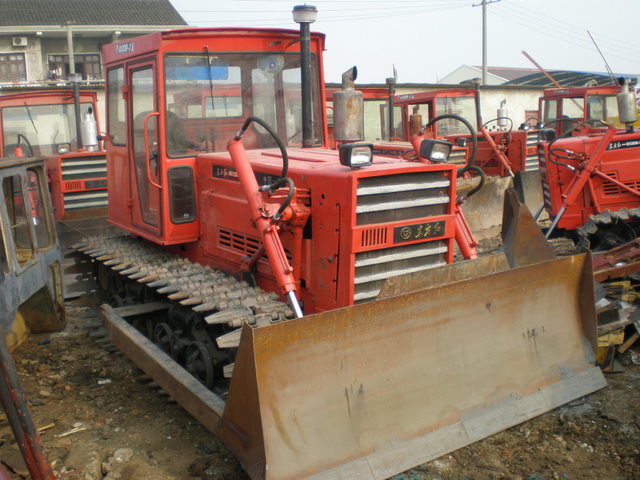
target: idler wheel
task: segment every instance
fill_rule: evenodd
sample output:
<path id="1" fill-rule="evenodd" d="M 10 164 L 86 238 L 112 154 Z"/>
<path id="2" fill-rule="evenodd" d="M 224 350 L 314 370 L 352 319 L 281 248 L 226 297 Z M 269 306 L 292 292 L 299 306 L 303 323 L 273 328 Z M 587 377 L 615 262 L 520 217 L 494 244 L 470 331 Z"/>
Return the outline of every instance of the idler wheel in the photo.
<path id="1" fill-rule="evenodd" d="M 154 343 L 166 353 L 172 355 L 173 330 L 171 328 L 166 322 L 162 322 L 155 325 L 153 335 L 153 339 Z"/>
<path id="2" fill-rule="evenodd" d="M 190 343 L 186 349 L 185 362 L 186 370 L 190 373 L 199 381 L 209 389 L 213 387 L 215 378 L 214 371 L 213 360 L 207 348 L 203 342 L 196 341 Z"/>

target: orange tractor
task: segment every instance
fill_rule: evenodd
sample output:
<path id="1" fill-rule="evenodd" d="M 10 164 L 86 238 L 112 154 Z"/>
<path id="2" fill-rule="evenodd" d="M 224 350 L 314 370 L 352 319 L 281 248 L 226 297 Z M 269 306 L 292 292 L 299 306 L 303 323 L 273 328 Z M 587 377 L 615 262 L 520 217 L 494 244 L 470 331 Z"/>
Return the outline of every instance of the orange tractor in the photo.
<path id="1" fill-rule="evenodd" d="M 591 120 L 592 127 L 599 125 L 595 121 L 618 127 L 624 126 L 620 119 L 617 98 L 621 91 L 619 86 L 607 86 L 556 88 L 545 89 L 543 95 L 539 100 L 539 118 L 544 128 L 553 129 L 557 137 L 571 130 L 576 135 L 575 127 L 579 123 Z M 635 121 L 634 126 L 640 126 L 639 122 Z"/>
<path id="2" fill-rule="evenodd" d="M 222 28 L 182 30 L 151 34 L 103 47 L 107 81 L 107 140 L 109 221 L 130 235 L 88 238 L 75 247 L 95 261 L 97 282 L 110 302 L 102 310 L 113 340 L 206 426 L 220 434 L 252 478 L 386 478 L 604 386 L 601 372 L 586 360 L 595 346 L 593 297 L 589 257 L 514 259 L 501 254 L 454 263 L 454 242 L 468 259 L 477 256 L 456 197 L 457 165 L 446 163 L 450 143 L 424 137 L 413 161 L 372 155 L 372 144 L 348 142 L 329 150 L 323 76 L 323 34 L 272 29 Z M 334 133 L 341 139 L 358 116 L 338 119 L 334 97 Z"/>
<path id="3" fill-rule="evenodd" d="M 634 126 L 638 121 L 636 97 L 625 83 L 622 90 L 618 87 L 597 87 L 577 90 L 561 100 L 548 96 L 540 105 L 549 113 L 557 105 L 560 113 L 574 107 L 574 99 L 582 106 L 584 111 L 575 111 L 575 116 L 560 128 L 563 133 L 549 140 L 539 145 L 540 165 L 544 203 L 540 208 L 547 211 L 552 222 L 546 234 L 548 238 L 557 228 L 572 233 L 578 243 L 586 247 L 599 248 L 608 248 L 636 238 L 640 232 L 637 225 L 640 205 L 640 178 L 637 167 L 640 160 L 640 135 Z M 611 124 L 623 124 L 625 128 L 617 128 Z"/>
<path id="4" fill-rule="evenodd" d="M 58 90 L 46 90 L 0 96 L 0 157 L 45 157 L 54 211 L 56 220 L 102 215 L 106 213 L 107 196 L 106 187 L 106 156 L 98 141 L 99 125 L 97 115 L 97 96 L 95 92 L 79 92 L 78 111 L 81 117 L 76 121 L 75 97 L 70 91 Z"/>

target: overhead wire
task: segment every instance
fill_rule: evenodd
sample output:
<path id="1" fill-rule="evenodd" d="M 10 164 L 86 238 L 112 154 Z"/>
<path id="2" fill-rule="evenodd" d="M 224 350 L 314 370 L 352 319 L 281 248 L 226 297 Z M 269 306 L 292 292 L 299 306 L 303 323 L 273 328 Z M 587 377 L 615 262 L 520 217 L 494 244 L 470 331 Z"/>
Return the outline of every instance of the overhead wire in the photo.
<path id="1" fill-rule="evenodd" d="M 387 8 L 369 9 L 365 12 L 359 13 L 346 13 L 348 10 L 334 10 L 337 12 L 345 12 L 345 15 L 323 15 L 322 20 L 323 23 L 331 23 L 335 22 L 364 20 L 378 18 L 384 18 L 411 15 L 462 8 L 466 6 L 458 3 L 445 7 L 441 6 L 428 8 L 417 9 L 413 8 L 407 9 L 391 9 Z M 281 17 L 255 20 L 251 20 L 251 25 L 275 25 L 291 22 L 291 16 L 283 16 Z M 223 20 L 203 20 L 199 18 L 193 23 L 202 24 L 228 24 L 234 20 L 227 18 Z M 271 11 L 264 11 L 261 13 L 271 13 Z M 242 12 L 243 15 L 246 19 L 246 12 Z M 374 13 L 370 13 L 372 9 L 377 11 Z M 210 13 L 223 13 L 213 11 Z M 274 14 L 278 11 L 272 11 Z"/>
<path id="2" fill-rule="evenodd" d="M 497 8 L 493 8 L 491 13 L 496 16 L 508 21 L 525 27 L 566 44 L 572 45 L 585 50 L 593 51 L 593 45 L 585 40 L 587 38 L 586 29 L 584 31 L 584 36 L 578 33 L 570 32 L 565 30 L 562 36 L 550 33 L 549 22 L 542 20 L 538 18 L 534 19 L 527 15 L 523 16 L 521 13 L 510 11 L 500 13 Z M 635 59 L 630 52 L 625 51 L 628 55 L 608 51 L 609 56 L 629 61 Z"/>
<path id="3" fill-rule="evenodd" d="M 568 22 L 566 18 L 558 19 L 552 16 L 541 13 L 540 10 L 535 10 L 522 6 L 515 2 L 511 2 L 501 6 L 501 8 L 521 10 L 527 15 L 541 19 L 547 24 L 554 24 L 564 32 L 570 29 L 580 33 L 581 34 L 587 30 L 584 26 L 579 26 Z M 609 39 L 605 43 L 617 44 L 626 49 L 633 47 L 640 48 L 640 44 L 636 44 L 598 32 L 593 31 L 593 29 L 589 29 L 600 37 L 603 37 Z"/>
<path id="4" fill-rule="evenodd" d="M 546 16 L 534 15 L 518 12 L 513 10 L 513 5 L 505 8 L 491 10 L 496 16 L 529 28 L 551 38 L 588 50 L 593 51 L 592 43 L 588 39 L 587 30 L 577 26 L 566 25 L 559 21 Z M 607 45 L 608 55 L 627 60 L 636 60 L 627 47 L 624 49 Z M 554 34 L 558 31 L 553 27 L 553 23 L 557 24 L 557 29 L 563 27 L 561 31 L 562 35 Z M 501 14 L 498 10 L 507 10 Z M 601 41 L 603 47 L 606 44 Z"/>

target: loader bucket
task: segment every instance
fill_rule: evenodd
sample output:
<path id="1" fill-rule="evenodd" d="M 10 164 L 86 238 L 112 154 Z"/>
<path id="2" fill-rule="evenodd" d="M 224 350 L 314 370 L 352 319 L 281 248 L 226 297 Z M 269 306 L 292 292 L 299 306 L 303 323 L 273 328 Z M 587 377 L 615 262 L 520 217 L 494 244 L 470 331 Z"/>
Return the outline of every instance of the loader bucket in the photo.
<path id="1" fill-rule="evenodd" d="M 404 292 L 375 301 L 258 328 L 244 326 L 221 427 L 222 437 L 253 479 L 384 479 L 517 424 L 607 385 L 600 370 L 593 365 L 595 346 L 595 310 L 590 256 L 583 254 L 511 269 L 500 259 L 478 259 L 440 268 L 456 268 L 455 273 L 428 271 L 399 284 Z M 437 279 L 438 285 L 429 285 L 429 278 Z"/>

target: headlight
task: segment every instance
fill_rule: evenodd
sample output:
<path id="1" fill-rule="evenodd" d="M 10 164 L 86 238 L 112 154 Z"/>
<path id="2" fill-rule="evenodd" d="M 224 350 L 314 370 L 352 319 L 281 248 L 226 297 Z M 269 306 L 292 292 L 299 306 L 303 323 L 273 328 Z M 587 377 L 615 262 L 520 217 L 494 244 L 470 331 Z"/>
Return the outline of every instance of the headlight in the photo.
<path id="1" fill-rule="evenodd" d="M 69 153 L 70 151 L 70 145 L 66 143 L 62 143 L 64 144 L 58 144 L 57 147 L 57 152 L 58 154 L 62 154 Z"/>
<path id="2" fill-rule="evenodd" d="M 420 156 L 434 163 L 447 163 L 452 146 L 452 144 L 446 141 L 431 139 L 424 139 L 420 145 Z"/>
<path id="3" fill-rule="evenodd" d="M 350 143 L 346 144 L 340 144 L 339 149 L 339 155 L 340 163 L 353 169 L 371 165 L 372 163 L 373 145 L 368 143 Z"/>

